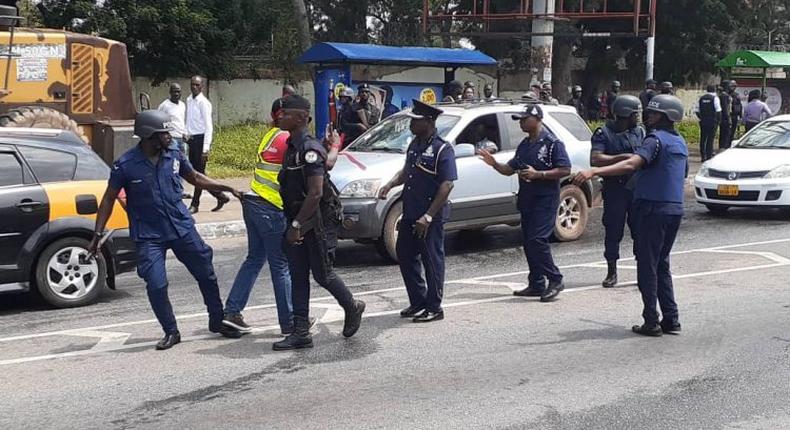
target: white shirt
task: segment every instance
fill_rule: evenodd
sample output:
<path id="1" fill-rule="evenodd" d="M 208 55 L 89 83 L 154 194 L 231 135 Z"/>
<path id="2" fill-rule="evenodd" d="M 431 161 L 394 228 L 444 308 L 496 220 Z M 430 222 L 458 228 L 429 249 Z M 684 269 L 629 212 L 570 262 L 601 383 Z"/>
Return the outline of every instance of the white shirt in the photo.
<path id="1" fill-rule="evenodd" d="M 171 136 L 178 139 L 182 138 L 186 131 L 185 125 L 186 109 L 186 104 L 179 100 L 177 104 L 172 102 L 170 99 L 166 99 L 159 105 L 158 110 L 167 114 L 170 118 L 172 129 Z"/>
<path id="2" fill-rule="evenodd" d="M 722 109 L 720 99 L 716 93 L 712 92 L 705 93 L 714 96 L 714 109 L 716 113 L 722 112 Z M 700 112 L 699 107 L 699 102 L 697 102 L 694 106 L 694 110 L 695 114 Z"/>
<path id="3" fill-rule="evenodd" d="M 189 96 L 187 100 L 186 127 L 187 134 L 191 136 L 203 134 L 204 138 L 203 153 L 208 153 L 212 142 L 213 133 L 212 114 L 212 106 L 210 101 L 201 93 L 197 97 Z"/>

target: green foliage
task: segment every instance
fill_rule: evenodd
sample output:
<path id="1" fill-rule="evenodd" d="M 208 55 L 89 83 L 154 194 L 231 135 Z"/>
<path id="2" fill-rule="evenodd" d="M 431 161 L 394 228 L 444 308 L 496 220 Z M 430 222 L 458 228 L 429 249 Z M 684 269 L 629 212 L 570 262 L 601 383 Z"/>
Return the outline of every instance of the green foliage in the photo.
<path id="1" fill-rule="evenodd" d="M 211 155 L 207 168 L 209 176 L 218 178 L 245 177 L 251 175 L 256 163 L 255 153 L 263 136 L 268 131 L 269 125 L 262 123 L 251 122 L 232 126 L 215 128 L 215 136 L 212 145 Z"/>
<path id="2" fill-rule="evenodd" d="M 699 147 L 700 135 L 699 125 L 697 121 L 689 120 L 685 120 L 677 124 L 676 128 L 680 134 L 686 141 L 688 147 L 692 149 L 696 149 Z M 591 130 L 595 130 L 605 124 L 605 121 L 588 121 L 588 124 Z"/>

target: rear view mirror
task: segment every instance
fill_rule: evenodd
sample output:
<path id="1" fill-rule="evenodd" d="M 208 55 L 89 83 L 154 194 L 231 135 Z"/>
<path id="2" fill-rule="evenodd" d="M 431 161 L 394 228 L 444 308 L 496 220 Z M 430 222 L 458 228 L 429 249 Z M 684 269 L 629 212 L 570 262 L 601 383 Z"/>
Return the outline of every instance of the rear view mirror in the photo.
<path id="1" fill-rule="evenodd" d="M 464 144 L 459 144 L 455 146 L 455 157 L 458 158 L 470 157 L 475 155 L 475 149 L 474 145 L 470 144 L 462 143 Z"/>

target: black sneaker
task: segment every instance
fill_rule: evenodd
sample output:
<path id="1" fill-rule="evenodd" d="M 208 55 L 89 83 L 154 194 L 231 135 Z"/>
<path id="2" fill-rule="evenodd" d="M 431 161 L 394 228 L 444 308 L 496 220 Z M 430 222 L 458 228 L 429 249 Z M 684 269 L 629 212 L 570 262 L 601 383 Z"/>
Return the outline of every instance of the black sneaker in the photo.
<path id="1" fill-rule="evenodd" d="M 681 330 L 681 325 L 678 321 L 670 322 L 665 321 L 661 321 L 660 324 L 659 324 L 661 328 L 663 333 L 667 333 L 669 334 L 682 331 Z"/>
<path id="2" fill-rule="evenodd" d="M 561 281 L 559 282 L 550 282 L 549 285 L 543 295 L 541 295 L 540 302 L 550 302 L 555 300 L 561 291 L 563 291 L 565 287 L 563 282 Z"/>
<path id="3" fill-rule="evenodd" d="M 237 339 L 242 337 L 243 333 L 237 329 L 224 325 L 224 322 L 216 325 L 209 325 L 209 331 L 213 333 L 217 333 L 227 338 Z"/>
<path id="4" fill-rule="evenodd" d="M 282 329 L 281 328 L 281 333 L 284 337 L 285 336 L 292 334 L 294 330 L 293 326 L 292 326 Z M 312 328 L 315 324 L 317 319 L 313 317 L 309 317 L 309 328 Z"/>
<path id="5" fill-rule="evenodd" d="M 232 314 L 225 314 L 222 321 L 223 324 L 239 331 L 244 334 L 252 333 L 252 328 L 247 324 L 244 321 L 242 314 L 238 313 L 234 313 Z"/>
<path id="6" fill-rule="evenodd" d="M 645 324 L 641 325 L 635 325 L 632 327 L 632 331 L 637 334 L 645 336 L 655 337 L 659 337 L 663 335 L 662 328 L 657 324 L 652 325 Z"/>

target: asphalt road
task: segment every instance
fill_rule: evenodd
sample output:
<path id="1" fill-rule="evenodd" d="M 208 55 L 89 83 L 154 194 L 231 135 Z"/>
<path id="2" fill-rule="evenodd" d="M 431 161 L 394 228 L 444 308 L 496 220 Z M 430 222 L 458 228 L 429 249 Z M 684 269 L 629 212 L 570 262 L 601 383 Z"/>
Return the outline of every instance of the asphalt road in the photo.
<path id="1" fill-rule="evenodd" d="M 315 349 L 297 352 L 273 353 L 271 343 L 279 339 L 268 272 L 264 269 L 244 317 L 257 329 L 240 340 L 229 340 L 207 333 L 205 312 L 195 283 L 173 257 L 169 261 L 172 300 L 185 342 L 164 353 L 152 350 L 161 333 L 149 309 L 144 288 L 134 274 L 123 275 L 116 291 L 108 291 L 97 305 L 78 309 L 50 310 L 22 296 L 2 296 L 0 307 L 0 428 L 319 428 L 442 428 L 649 429 L 790 428 L 790 291 L 785 283 L 790 269 L 790 214 L 736 210 L 719 219 L 690 202 L 672 259 L 683 333 L 654 339 L 631 335 L 628 327 L 640 321 L 641 301 L 634 285 L 634 261 L 622 261 L 621 287 L 605 290 L 598 287 L 604 274 L 600 212 L 592 214 L 588 231 L 579 241 L 554 245 L 555 258 L 563 270 L 568 288 L 556 303 L 544 304 L 510 295 L 526 281 L 526 268 L 517 228 L 499 227 L 472 234 L 449 234 L 444 321 L 418 326 L 396 315 L 407 303 L 397 266 L 385 264 L 370 246 L 342 243 L 337 270 L 368 307 L 361 331 L 351 339 L 341 337 L 342 314 L 322 290 L 314 288 Z M 224 297 L 247 249 L 244 240 L 213 241 L 216 268 Z M 630 243 L 623 243 L 623 256 L 630 256 Z"/>

